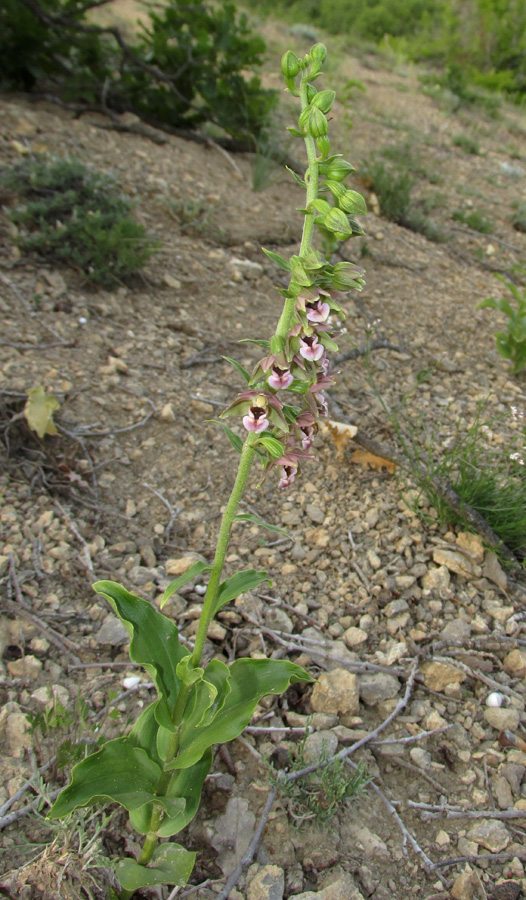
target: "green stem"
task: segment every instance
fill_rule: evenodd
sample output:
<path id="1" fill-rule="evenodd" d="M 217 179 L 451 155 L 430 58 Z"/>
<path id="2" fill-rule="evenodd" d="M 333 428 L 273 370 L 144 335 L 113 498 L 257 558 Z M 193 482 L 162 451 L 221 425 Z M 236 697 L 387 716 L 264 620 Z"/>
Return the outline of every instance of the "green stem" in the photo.
<path id="1" fill-rule="evenodd" d="M 306 209 L 318 197 L 318 189 L 319 169 L 315 139 L 306 133 L 304 137 L 308 160 L 308 168 L 305 178 L 307 188 L 306 195 Z M 296 298 L 292 297 L 286 299 L 275 333 L 283 347 L 294 322 Z M 305 214 L 302 236 L 299 254 L 300 257 L 307 253 L 311 246 L 314 230 L 316 212 L 313 208 Z M 305 71 L 300 82 L 299 91 L 302 111 L 309 105 L 307 92 L 308 79 Z"/>
<path id="2" fill-rule="evenodd" d="M 242 451 L 236 478 L 230 497 L 223 514 L 214 559 L 197 632 L 192 657 L 192 663 L 194 667 L 199 666 L 206 636 L 210 622 L 213 617 L 213 609 L 219 585 L 232 527 L 239 503 L 246 487 L 255 450 L 253 445 L 258 436 L 251 432 L 245 441 Z"/>

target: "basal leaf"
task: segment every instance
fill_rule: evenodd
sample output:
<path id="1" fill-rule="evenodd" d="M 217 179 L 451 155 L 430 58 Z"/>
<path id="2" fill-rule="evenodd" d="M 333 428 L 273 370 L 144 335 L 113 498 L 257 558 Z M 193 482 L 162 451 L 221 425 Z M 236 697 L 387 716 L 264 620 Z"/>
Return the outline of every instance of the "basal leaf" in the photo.
<path id="1" fill-rule="evenodd" d="M 220 609 L 229 602 L 235 599 L 242 593 L 255 588 L 264 581 L 271 582 L 264 571 L 258 571 L 251 569 L 243 570 L 231 576 L 219 585 L 214 604 L 213 611 L 214 617 Z"/>
<path id="2" fill-rule="evenodd" d="M 291 539 L 289 534 L 281 528 L 271 523 L 269 523 L 255 515 L 250 513 L 245 513 L 236 515 L 234 521 L 243 521 L 250 522 L 266 529 L 271 532 L 277 533 Z"/>
<path id="3" fill-rule="evenodd" d="M 30 428 L 36 432 L 41 439 L 47 434 L 53 435 L 58 433 L 53 418 L 53 413 L 61 407 L 56 397 L 52 394 L 46 394 L 42 385 L 37 385 L 36 387 L 27 391 L 28 398 L 24 408 L 24 415 Z"/>
<path id="4" fill-rule="evenodd" d="M 179 691 L 180 683 L 176 673 L 176 668 L 179 661 L 188 654 L 188 650 L 179 643 L 177 628 L 173 622 L 163 615 L 148 602 L 130 593 L 122 585 L 109 581 L 100 581 L 93 584 L 94 589 L 106 598 L 127 629 L 131 637 L 130 650 L 130 660 L 142 664 L 154 681 L 159 694 L 159 700 L 156 706 L 156 716 L 159 722 L 168 728 L 172 728 L 172 715 Z"/>
<path id="5" fill-rule="evenodd" d="M 200 759 L 206 749 L 216 743 L 224 743 L 232 740 L 240 734 L 249 722 L 260 699 L 266 695 L 283 693 L 291 683 L 312 681 L 311 677 L 303 668 L 286 660 L 258 659 L 238 659 L 229 668 L 229 681 L 231 689 L 222 707 L 209 725 L 198 729 L 186 729 L 183 724 L 179 753 L 168 768 L 180 768 L 190 766 Z"/>
<path id="6" fill-rule="evenodd" d="M 161 768 L 149 755 L 145 750 L 134 745 L 128 738 L 124 737 L 107 742 L 100 750 L 84 759 L 72 769 L 71 782 L 59 795 L 48 814 L 49 818 L 59 818 L 80 807 L 90 806 L 98 802 L 115 801 L 130 811 L 135 810 L 154 800 L 162 805 L 170 815 L 176 815 L 184 806 L 186 801 L 175 798 L 157 797 L 156 792 L 161 774 Z"/>
<path id="7" fill-rule="evenodd" d="M 184 573 L 172 582 L 170 584 L 166 589 L 161 599 L 160 606 L 162 608 L 169 598 L 175 593 L 185 584 L 200 574 L 211 569 L 210 565 L 201 561 L 197 561 Z M 220 422 L 219 424 L 224 424 Z"/>
<path id="8" fill-rule="evenodd" d="M 194 867 L 196 853 L 189 851 L 177 844 L 169 842 L 157 847 L 148 865 L 144 866 L 129 858 L 120 861 L 116 870 L 116 875 L 122 887 L 127 891 L 134 891 L 143 887 L 151 887 L 162 884 L 181 886 L 186 885 Z"/>

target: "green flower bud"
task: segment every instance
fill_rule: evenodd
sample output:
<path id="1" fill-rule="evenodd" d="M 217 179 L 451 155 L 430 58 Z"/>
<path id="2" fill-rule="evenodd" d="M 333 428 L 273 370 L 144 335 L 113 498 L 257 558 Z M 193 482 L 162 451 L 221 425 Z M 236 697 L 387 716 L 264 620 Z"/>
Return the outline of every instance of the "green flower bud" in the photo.
<path id="1" fill-rule="evenodd" d="M 308 133 L 315 139 L 326 136 L 328 133 L 328 122 L 323 112 L 316 107 L 312 107 L 309 111 L 309 113 L 305 127 Z"/>
<path id="2" fill-rule="evenodd" d="M 281 67 L 282 73 L 286 79 L 294 79 L 298 74 L 300 70 L 300 64 L 298 58 L 293 52 L 289 50 L 282 56 Z"/>
<path id="3" fill-rule="evenodd" d="M 343 181 L 351 172 L 355 171 L 355 167 L 344 159 L 339 158 L 335 158 L 328 164 L 325 173 L 328 178 L 334 181 Z"/>
<path id="4" fill-rule="evenodd" d="M 346 262 L 336 263 L 331 281 L 333 287 L 337 290 L 344 292 L 351 290 L 351 289 L 360 290 L 365 282 L 363 276 L 366 270 L 351 263 Z"/>
<path id="5" fill-rule="evenodd" d="M 316 141 L 320 155 L 322 159 L 328 156 L 330 152 L 330 142 L 328 136 L 321 136 L 317 138 L 316 137 Z"/>
<path id="6" fill-rule="evenodd" d="M 350 237 L 352 233 L 352 230 L 349 226 L 346 215 L 341 209 L 333 208 L 324 218 L 322 223 L 325 228 L 338 236 L 343 235 Z"/>
<path id="7" fill-rule="evenodd" d="M 346 214 L 365 214 L 367 211 L 366 203 L 362 195 L 355 191 L 346 190 L 343 195 L 338 198 L 338 205 Z"/>
<path id="8" fill-rule="evenodd" d="M 343 197 L 346 192 L 346 186 L 340 182 L 327 179 L 323 183 L 331 192 L 336 201 Z"/>
<path id="9" fill-rule="evenodd" d="M 313 99 L 317 94 L 318 93 L 316 88 L 312 84 L 308 83 L 307 86 L 307 99 L 309 104 L 311 104 Z"/>
<path id="10" fill-rule="evenodd" d="M 310 55 L 313 59 L 320 60 L 322 63 L 325 59 L 327 54 L 327 49 L 324 44 L 320 42 L 316 44 L 310 49 Z"/>
<path id="11" fill-rule="evenodd" d="M 323 90 L 315 94 L 311 101 L 311 105 L 320 109 L 325 114 L 329 112 L 334 102 L 336 95 L 335 91 L 331 90 Z"/>

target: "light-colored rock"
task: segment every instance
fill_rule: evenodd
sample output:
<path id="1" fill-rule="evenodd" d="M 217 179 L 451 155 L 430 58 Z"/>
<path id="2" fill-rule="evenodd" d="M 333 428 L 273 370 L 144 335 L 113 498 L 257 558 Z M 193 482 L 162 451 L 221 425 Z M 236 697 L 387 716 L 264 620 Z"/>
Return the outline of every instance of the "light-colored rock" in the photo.
<path id="1" fill-rule="evenodd" d="M 432 760 L 431 754 L 423 748 L 419 747 L 415 747 L 410 750 L 410 756 L 413 763 L 420 768 L 424 769 L 428 769 L 430 767 Z"/>
<path id="2" fill-rule="evenodd" d="M 40 687 L 31 694 L 32 699 L 42 704 L 48 709 L 52 709 L 57 701 L 65 707 L 67 707 L 69 700 L 69 694 L 67 690 L 63 685 L 57 684 Z"/>
<path id="3" fill-rule="evenodd" d="M 42 662 L 33 655 L 28 655 L 19 659 L 11 661 L 7 663 L 7 668 L 10 674 L 15 678 L 20 678 L 26 681 L 33 681 L 37 680 L 42 669 Z"/>
<path id="4" fill-rule="evenodd" d="M 511 809 L 513 805 L 513 797 L 510 785 L 507 779 L 502 775 L 496 775 L 492 780 L 492 785 L 493 793 L 500 809 L 502 810 Z"/>
<path id="5" fill-rule="evenodd" d="M 487 550 L 482 571 L 483 576 L 493 582 L 502 590 L 506 590 L 508 581 L 507 576 L 502 567 L 495 552 L 491 550 Z"/>
<path id="6" fill-rule="evenodd" d="M 8 701 L 0 711 L 0 739 L 4 745 L 4 754 L 16 758 L 20 758 L 24 756 L 27 749 L 31 748 L 33 741 L 30 724 L 27 718 L 22 712 L 18 704 L 13 701 Z"/>
<path id="7" fill-rule="evenodd" d="M 183 557 L 177 558 L 171 558 L 166 561 L 165 566 L 166 574 L 177 577 L 187 572 L 187 571 L 196 561 L 202 561 L 202 557 L 195 553 L 189 553 Z"/>
<path id="8" fill-rule="evenodd" d="M 161 409 L 159 415 L 161 420 L 167 423 L 174 422 L 176 418 L 172 402 L 167 402 Z"/>
<path id="9" fill-rule="evenodd" d="M 359 686 L 360 698 L 369 706 L 375 706 L 383 701 L 392 699 L 397 695 L 400 688 L 400 682 L 396 677 L 387 673 L 379 672 L 363 675 L 359 679 Z"/>
<path id="10" fill-rule="evenodd" d="M 376 654 L 379 664 L 383 665 L 390 666 L 397 662 L 402 658 L 408 655 L 408 647 L 406 641 L 399 641 L 393 643 L 386 652 L 377 651 Z"/>
<path id="11" fill-rule="evenodd" d="M 322 674 L 314 686 L 311 698 L 311 707 L 314 712 L 322 712 L 340 715 L 356 714 L 359 709 L 358 677 L 342 668 L 337 668 Z"/>
<path id="12" fill-rule="evenodd" d="M 435 839 L 435 843 L 440 847 L 450 845 L 450 837 L 448 833 L 441 829 L 437 834 Z"/>
<path id="13" fill-rule="evenodd" d="M 508 844 L 510 840 L 510 836 L 505 826 L 502 821 L 495 819 L 481 819 L 474 824 L 467 834 L 468 839 L 471 840 L 484 847 L 491 852 L 497 853 L 504 849 Z"/>
<path id="14" fill-rule="evenodd" d="M 250 878 L 251 870 L 249 870 L 249 880 L 247 888 L 247 900 L 282 900 L 284 892 L 285 880 L 283 869 L 275 865 L 262 865 Z M 251 869 L 256 869 L 254 865 Z"/>
<path id="15" fill-rule="evenodd" d="M 506 673 L 513 677 L 520 678 L 526 677 L 526 652 L 518 649 L 514 649 L 507 654 L 504 660 L 503 667 Z"/>
<path id="16" fill-rule="evenodd" d="M 225 812 L 215 820 L 214 825 L 216 833 L 210 843 L 218 853 L 217 862 L 223 872 L 230 873 L 237 865 L 248 847 L 255 823 L 255 816 L 250 809 L 248 801 L 240 797 L 231 797 L 228 802 Z"/>
<path id="17" fill-rule="evenodd" d="M 310 891 L 291 896 L 288 900 L 364 900 L 363 896 L 356 886 L 350 874 L 346 872 L 341 872 L 336 878 L 329 883 L 324 885 L 321 890 L 316 892 Z"/>
<path id="18" fill-rule="evenodd" d="M 124 625 L 116 616 L 109 614 L 104 620 L 99 630 L 95 636 L 97 643 L 102 644 L 108 644 L 114 646 L 119 646 L 126 643 L 130 640 L 130 636 Z"/>
<path id="19" fill-rule="evenodd" d="M 485 549 L 481 537 L 477 534 L 466 532 L 460 532 L 457 536 L 456 542 L 458 546 L 468 554 L 475 563 L 481 564 L 484 558 Z"/>
<path id="20" fill-rule="evenodd" d="M 390 852 L 384 841 L 375 833 L 370 830 L 366 825 L 356 821 L 351 820 L 343 822 L 340 831 L 342 842 L 342 851 L 355 855 L 357 851 L 362 852 L 367 859 L 376 859 L 382 861 L 388 861 L 390 858 Z"/>
<path id="21" fill-rule="evenodd" d="M 317 763 L 323 758 L 329 757 L 336 753 L 338 745 L 338 737 L 331 731 L 322 731 L 313 732 L 306 738 L 304 746 L 304 758 L 306 766 Z"/>
<path id="22" fill-rule="evenodd" d="M 520 719 L 520 715 L 519 711 L 513 708 L 497 707 L 487 707 L 484 711 L 484 719 L 494 728 L 500 731 L 507 729 L 515 731 L 518 726 Z"/>
<path id="23" fill-rule="evenodd" d="M 399 615 L 399 614 L 408 610 L 409 606 L 406 600 L 402 598 L 399 598 L 394 600 L 387 603 L 383 610 L 384 615 L 389 618 Z"/>
<path id="24" fill-rule="evenodd" d="M 441 566 L 445 566 L 448 570 L 468 579 L 481 576 L 481 567 L 470 560 L 470 558 L 463 553 L 459 551 L 443 548 L 436 548 L 433 552 L 433 558 L 434 562 Z"/>
<path id="25" fill-rule="evenodd" d="M 421 584 L 423 589 L 432 593 L 436 593 L 441 599 L 445 599 L 450 596 L 451 591 L 450 587 L 451 579 L 450 572 L 446 566 L 437 566 L 429 569 L 427 573 L 421 578 Z"/>
<path id="26" fill-rule="evenodd" d="M 346 645 L 351 649 L 365 642 L 369 637 L 368 633 L 360 628 L 354 627 L 350 627 L 343 633 L 343 639 Z"/>
<path id="27" fill-rule="evenodd" d="M 311 520 L 317 524 L 322 525 L 325 519 L 325 513 L 319 507 L 314 504 L 308 503 L 310 504 L 306 504 L 305 510 L 308 516 Z"/>
<path id="28" fill-rule="evenodd" d="M 455 618 L 447 623 L 440 633 L 441 640 L 454 641 L 464 641 L 470 638 L 471 632 L 471 628 L 468 622 L 461 618 Z"/>
<path id="29" fill-rule="evenodd" d="M 455 900 L 486 900 L 487 895 L 483 888 L 478 873 L 471 871 L 462 872 L 456 879 L 451 890 L 451 897 Z"/>
<path id="30" fill-rule="evenodd" d="M 466 674 L 450 665 L 443 663 L 430 661 L 423 664 L 421 671 L 424 678 L 425 686 L 431 690 L 438 691 L 444 691 L 445 687 L 450 684 L 459 684 L 466 680 Z"/>

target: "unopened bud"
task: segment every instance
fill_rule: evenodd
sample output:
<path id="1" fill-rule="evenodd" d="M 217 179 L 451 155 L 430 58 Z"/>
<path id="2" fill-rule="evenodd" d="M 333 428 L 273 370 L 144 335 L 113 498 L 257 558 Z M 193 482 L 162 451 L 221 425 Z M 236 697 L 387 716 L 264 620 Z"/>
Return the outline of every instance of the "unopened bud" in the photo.
<path id="1" fill-rule="evenodd" d="M 328 178 L 334 181 L 343 181 L 351 171 L 355 171 L 355 167 L 344 159 L 337 158 L 328 163 L 325 172 Z"/>
<path id="2" fill-rule="evenodd" d="M 338 198 L 338 205 L 345 213 L 353 215 L 358 214 L 365 214 L 367 211 L 366 203 L 362 195 L 355 191 L 347 190 L 343 195 Z"/>
<path id="3" fill-rule="evenodd" d="M 309 54 L 313 59 L 320 60 L 322 63 L 325 59 L 327 54 L 327 49 L 323 43 L 319 42 L 312 47 Z"/>
<path id="4" fill-rule="evenodd" d="M 286 79 L 294 79 L 298 74 L 300 70 L 300 66 L 298 58 L 293 52 L 289 50 L 282 56 L 281 67 L 282 73 Z"/>
<path id="5" fill-rule="evenodd" d="M 312 107 L 309 112 L 309 115 L 306 124 L 306 130 L 315 139 L 326 136 L 328 133 L 328 122 L 323 112 L 318 107 Z"/>
<path id="6" fill-rule="evenodd" d="M 311 105 L 320 109 L 325 114 L 329 112 L 334 102 L 336 95 L 335 91 L 331 90 L 324 90 L 315 94 L 311 101 Z"/>
<path id="7" fill-rule="evenodd" d="M 339 234 L 344 234 L 349 237 L 352 233 L 352 230 L 349 225 L 346 215 L 341 209 L 334 208 L 323 218 L 323 226 L 330 231 Z"/>

